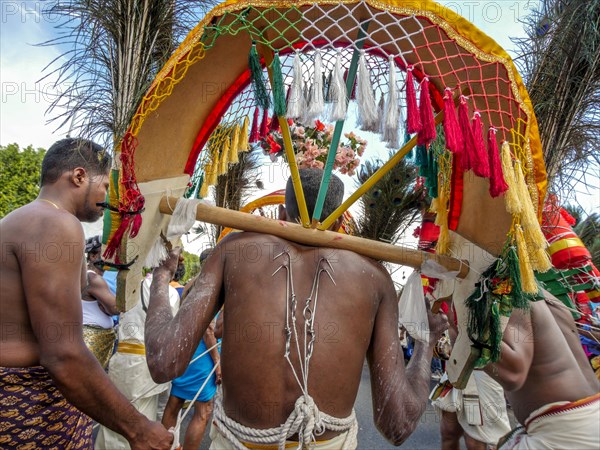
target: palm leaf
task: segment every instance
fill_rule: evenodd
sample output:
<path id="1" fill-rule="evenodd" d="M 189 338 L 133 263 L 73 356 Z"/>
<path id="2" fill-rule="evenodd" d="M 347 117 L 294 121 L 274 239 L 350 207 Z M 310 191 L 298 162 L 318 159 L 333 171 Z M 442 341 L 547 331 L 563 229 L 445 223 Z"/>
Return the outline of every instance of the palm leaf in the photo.
<path id="1" fill-rule="evenodd" d="M 600 166 L 600 154 L 597 150 L 600 146 L 600 2 L 578 0 L 543 0 L 540 7 L 534 10 L 526 21 L 528 37 L 515 40 L 519 48 L 519 56 L 516 61 L 525 80 L 534 108 L 538 122 L 548 176 L 551 189 L 568 194 L 574 192 L 574 184 L 595 180 Z"/>
<path id="2" fill-rule="evenodd" d="M 98 140 L 110 147 L 117 144 L 125 132 L 140 101 L 156 75 L 183 37 L 217 1 L 167 0 L 63 0 L 50 2 L 48 14 L 65 19 L 56 29 L 61 30 L 59 36 L 40 45 L 65 47 L 65 52 L 49 64 L 45 78 L 52 79 L 61 92 L 52 102 L 48 111 L 51 116 L 50 121 L 56 123 L 58 129 L 70 123 L 70 133 Z"/>

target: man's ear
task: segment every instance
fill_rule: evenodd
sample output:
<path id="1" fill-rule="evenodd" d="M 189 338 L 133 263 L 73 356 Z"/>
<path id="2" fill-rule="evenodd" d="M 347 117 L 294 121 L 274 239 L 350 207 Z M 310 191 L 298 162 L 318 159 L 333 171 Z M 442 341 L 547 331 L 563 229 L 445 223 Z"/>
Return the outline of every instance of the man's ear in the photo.
<path id="1" fill-rule="evenodd" d="M 287 213 L 286 209 L 284 205 L 279 205 L 278 210 L 278 219 L 283 221 L 287 221 Z"/>
<path id="2" fill-rule="evenodd" d="M 73 170 L 71 177 L 71 181 L 77 186 L 79 186 L 83 185 L 87 177 L 87 172 L 84 168 L 80 167 L 78 167 Z"/>

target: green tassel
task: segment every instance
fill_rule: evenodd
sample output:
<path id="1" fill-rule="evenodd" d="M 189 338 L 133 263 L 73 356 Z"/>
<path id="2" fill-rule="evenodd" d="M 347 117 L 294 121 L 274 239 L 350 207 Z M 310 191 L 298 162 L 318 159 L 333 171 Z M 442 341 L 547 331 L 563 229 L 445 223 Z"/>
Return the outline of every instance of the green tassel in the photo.
<path id="1" fill-rule="evenodd" d="M 281 68 L 281 64 L 278 52 L 275 52 L 274 58 L 272 64 L 272 73 L 273 83 L 272 87 L 273 93 L 274 110 L 275 114 L 279 117 L 286 117 L 286 102 L 284 85 L 282 73 Z"/>
<path id="2" fill-rule="evenodd" d="M 489 343 L 491 347 L 490 354 L 490 361 L 495 362 L 499 360 L 501 351 L 501 345 L 503 334 L 501 330 L 500 319 L 500 314 L 498 302 L 494 300 L 492 300 L 490 315 L 489 328 Z"/>
<path id="3" fill-rule="evenodd" d="M 266 110 L 270 108 L 270 99 L 264 79 L 263 74 L 263 69 L 257 52 L 255 43 L 253 43 L 249 54 L 249 67 L 251 74 L 255 97 L 258 105 L 261 109 Z"/>
<path id="4" fill-rule="evenodd" d="M 511 296 L 513 308 L 528 309 L 529 307 L 529 296 L 522 291 L 522 287 L 519 263 L 517 252 L 515 246 L 511 246 L 508 248 L 506 260 L 508 268 L 508 274 L 512 282 L 512 289 Z"/>
<path id="5" fill-rule="evenodd" d="M 416 164 L 419 168 L 419 176 L 424 177 L 428 176 L 428 157 L 427 150 L 425 146 L 417 146 L 416 155 Z"/>

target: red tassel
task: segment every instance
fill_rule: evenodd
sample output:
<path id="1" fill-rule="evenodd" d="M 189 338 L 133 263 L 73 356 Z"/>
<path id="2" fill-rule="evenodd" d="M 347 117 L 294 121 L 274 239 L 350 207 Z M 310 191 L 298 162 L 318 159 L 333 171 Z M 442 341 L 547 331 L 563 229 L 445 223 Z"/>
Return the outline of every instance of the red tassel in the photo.
<path id="1" fill-rule="evenodd" d="M 559 210 L 560 214 L 562 217 L 569 225 L 574 226 L 576 223 L 576 219 L 565 210 L 566 209 L 560 208 Z"/>
<path id="2" fill-rule="evenodd" d="M 278 117 L 275 112 L 271 118 L 269 129 L 270 132 L 277 132 L 281 129 L 280 128 Z"/>
<path id="3" fill-rule="evenodd" d="M 250 133 L 249 136 L 249 143 L 256 143 L 259 139 L 259 135 L 258 128 L 259 114 L 260 112 L 258 106 L 256 106 L 254 111 L 253 120 Z"/>
<path id="4" fill-rule="evenodd" d="M 142 217 L 141 212 L 140 214 L 136 214 L 133 219 L 131 230 L 129 235 L 132 239 L 136 237 L 141 227 L 142 221 Z"/>
<path id="5" fill-rule="evenodd" d="M 454 153 L 460 153 L 464 146 L 464 139 L 460 129 L 452 95 L 452 88 L 446 88 L 444 98 L 444 114 L 443 125 L 446 142 L 446 148 Z"/>
<path id="6" fill-rule="evenodd" d="M 269 130 L 269 113 L 268 109 L 263 110 L 263 115 L 260 127 L 260 139 L 264 139 L 267 135 Z"/>
<path id="7" fill-rule="evenodd" d="M 496 138 L 496 129 L 490 127 L 488 131 L 488 154 L 490 173 L 490 180 L 489 193 L 493 198 L 497 197 L 508 190 L 508 186 L 505 181 L 503 175 L 498 146 Z"/>
<path id="8" fill-rule="evenodd" d="M 103 255 L 105 260 L 111 259 L 115 256 L 115 261 L 117 264 L 121 263 L 118 252 L 117 251 L 121 244 L 123 238 L 129 227 L 131 220 L 131 216 L 127 215 L 122 218 L 121 223 L 117 229 L 108 243 L 105 251 Z"/>
<path id="9" fill-rule="evenodd" d="M 466 96 L 461 96 L 458 111 L 458 120 L 462 135 L 463 135 L 463 148 L 461 152 L 462 156 L 461 160 L 462 170 L 466 171 L 472 169 L 472 164 L 470 151 L 473 147 L 473 136 L 469 116 L 467 101 Z"/>
<path id="10" fill-rule="evenodd" d="M 435 118 L 434 118 L 429 89 L 429 80 L 426 76 L 421 84 L 421 90 L 419 110 L 420 115 L 421 127 L 418 136 L 418 145 L 427 145 L 433 141 L 436 137 Z"/>
<path id="11" fill-rule="evenodd" d="M 407 132 L 412 134 L 417 133 L 421 130 L 421 120 L 417 104 L 415 88 L 413 81 L 412 67 L 407 68 L 406 87 L 407 118 Z"/>
<path id="12" fill-rule="evenodd" d="M 474 140 L 473 167 L 474 172 L 477 176 L 485 178 L 490 178 L 490 172 L 489 157 L 485 146 L 483 134 L 483 126 L 480 112 L 476 111 L 472 121 L 472 131 Z"/>

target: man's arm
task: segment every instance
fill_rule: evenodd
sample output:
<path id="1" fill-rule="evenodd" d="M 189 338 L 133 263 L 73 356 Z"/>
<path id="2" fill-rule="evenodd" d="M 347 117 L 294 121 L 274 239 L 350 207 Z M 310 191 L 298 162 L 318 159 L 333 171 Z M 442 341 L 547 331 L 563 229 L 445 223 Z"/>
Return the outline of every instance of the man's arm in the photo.
<path id="1" fill-rule="evenodd" d="M 168 297 L 168 286 L 179 260 L 180 249 L 173 250 L 162 264 L 154 270 L 145 328 L 145 342 L 148 366 L 153 379 L 158 383 L 167 382 L 183 374 L 207 328 L 220 308 L 220 296 L 223 277 L 224 256 L 219 245 L 205 263 L 201 273 L 195 280 L 192 287 L 186 293 L 185 300 L 174 318 L 171 312 Z"/>
<path id="2" fill-rule="evenodd" d="M 110 290 L 106 281 L 99 275 L 95 273 L 89 273 L 89 284 L 87 288 L 87 292 L 98 301 L 102 309 L 109 315 L 115 315 L 119 314 L 116 304 L 116 297 Z"/>
<path id="3" fill-rule="evenodd" d="M 525 382 L 533 359 L 533 353 L 534 345 L 531 320 L 529 311 L 521 309 L 513 309 L 507 326 L 504 332 L 501 348 L 500 360 L 496 363 L 490 364 L 484 368 L 485 372 L 497 381 L 502 387 L 508 391 L 512 391 L 520 389 Z"/>
<path id="4" fill-rule="evenodd" d="M 376 317 L 371 343 L 367 356 L 370 369 L 375 424 L 381 433 L 396 446 L 401 445 L 415 429 L 418 421 L 426 407 L 430 385 L 430 365 L 435 343 L 447 325 L 444 314 L 433 319 L 429 311 L 431 335 L 429 345 L 416 341 L 413 355 L 408 366 L 404 368 L 404 359 L 398 335 L 398 308 L 396 292 L 390 278 L 386 275 L 385 287 Z"/>
<path id="5" fill-rule="evenodd" d="M 52 227 L 48 227 L 42 232 L 34 233 L 40 248 L 58 249 L 50 258 L 42 252 L 36 255 L 28 254 L 19 255 L 25 294 L 31 322 L 40 349 L 40 364 L 45 367 L 66 399 L 90 417 L 127 438 L 133 449 L 169 448 L 172 437 L 160 424 L 150 422 L 133 407 L 130 403 L 113 385 L 96 359 L 85 346 L 82 335 L 81 281 L 83 262 L 83 234 L 80 223 L 73 217 L 60 213 Z"/>
<path id="6" fill-rule="evenodd" d="M 222 378 L 222 374 L 220 364 L 220 355 L 217 344 L 217 339 L 215 335 L 215 320 L 213 320 L 208 327 L 203 337 L 207 349 L 211 349 L 209 353 L 213 362 L 217 367 L 215 370 L 216 384 L 221 384 Z"/>

